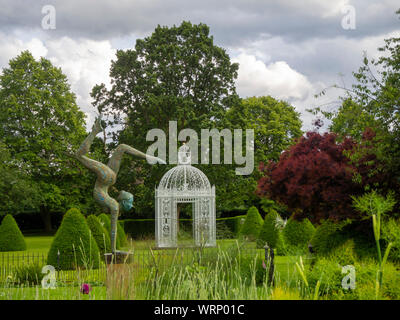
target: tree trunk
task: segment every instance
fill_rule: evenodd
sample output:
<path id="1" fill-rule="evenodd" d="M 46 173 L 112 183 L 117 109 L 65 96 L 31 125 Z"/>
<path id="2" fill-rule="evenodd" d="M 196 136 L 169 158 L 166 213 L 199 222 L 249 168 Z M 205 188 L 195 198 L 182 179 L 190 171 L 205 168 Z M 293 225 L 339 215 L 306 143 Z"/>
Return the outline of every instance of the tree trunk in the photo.
<path id="1" fill-rule="evenodd" d="M 49 211 L 45 208 L 42 208 L 40 213 L 42 221 L 44 225 L 44 229 L 46 233 L 48 233 L 52 232 L 51 215 Z"/>

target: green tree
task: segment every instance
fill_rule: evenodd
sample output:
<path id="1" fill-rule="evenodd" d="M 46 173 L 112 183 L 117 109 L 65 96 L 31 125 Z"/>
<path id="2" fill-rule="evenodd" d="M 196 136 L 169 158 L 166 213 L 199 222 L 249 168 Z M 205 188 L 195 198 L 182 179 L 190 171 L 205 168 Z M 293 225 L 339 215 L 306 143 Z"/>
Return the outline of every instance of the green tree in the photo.
<path id="1" fill-rule="evenodd" d="M 24 51 L 17 57 L 9 61 L 9 66 L 3 69 L 0 78 L 0 135 L 10 154 L 15 168 L 26 167 L 26 177 L 34 187 L 31 194 L 18 195 L 18 198 L 29 197 L 32 207 L 40 213 L 47 231 L 51 230 L 51 212 L 62 212 L 66 206 L 73 204 L 85 204 L 92 199 L 89 186 L 93 179 L 68 155 L 76 149 L 85 135 L 84 118 L 84 113 L 80 111 L 75 101 L 75 96 L 71 91 L 66 77 L 59 68 L 54 67 L 49 60 L 42 58 L 36 61 L 28 51 Z M 22 206 L 15 213 L 25 211 Z"/>
<path id="2" fill-rule="evenodd" d="M 22 251 L 26 250 L 26 243 L 24 238 L 15 220 L 12 216 L 8 214 L 4 218 L 0 226 L 0 251 Z"/>
<path id="3" fill-rule="evenodd" d="M 384 40 L 386 44 L 378 49 L 381 54 L 377 59 L 370 59 L 365 52 L 361 67 L 357 72 L 353 72 L 355 82 L 350 88 L 334 85 L 334 87 L 344 89 L 345 95 L 341 97 L 342 103 L 337 112 L 324 112 L 319 108 L 314 109 L 314 113 L 322 112 L 327 118 L 332 120 L 331 130 L 342 136 L 349 135 L 356 139 L 360 140 L 365 130 L 370 127 L 376 134 L 376 143 L 374 147 L 374 152 L 380 160 L 385 162 L 388 175 L 399 183 L 400 179 L 400 77 L 400 37 L 393 37 Z M 400 9 L 396 13 L 400 16 Z"/>
<path id="4" fill-rule="evenodd" d="M 100 263 L 99 256 L 99 249 L 84 217 L 78 209 L 72 208 L 66 212 L 54 238 L 48 253 L 47 263 L 51 265 L 59 267 L 62 270 L 71 270 L 77 267 L 92 268 L 98 268 Z M 58 252 L 60 253 L 58 258 Z"/>
<path id="5" fill-rule="evenodd" d="M 121 125 L 122 130 L 116 132 L 112 137 L 111 148 L 120 143 L 125 143 L 145 151 L 152 142 L 145 142 L 148 130 L 156 128 L 163 129 L 169 139 L 169 121 L 177 121 L 178 131 L 185 128 L 195 129 L 200 135 L 199 128 L 223 128 L 222 122 L 227 108 L 239 101 L 235 88 L 235 80 L 237 76 L 238 65 L 231 62 L 225 50 L 215 45 L 213 37 L 209 33 L 209 27 L 204 24 L 193 25 L 189 22 L 182 22 L 180 26 L 166 27 L 158 26 L 150 36 L 143 39 L 138 39 L 134 49 L 117 51 L 116 60 L 112 62 L 110 73 L 113 87 L 108 91 L 104 84 L 95 86 L 92 91 L 92 96 L 99 111 L 110 116 L 112 125 Z M 167 169 L 163 166 L 148 166 L 137 160 L 133 165 L 130 159 L 126 159 L 122 165 L 117 185 L 119 189 L 129 190 L 137 195 L 134 205 L 135 211 L 145 218 L 151 216 L 154 209 L 154 187 Z M 214 177 L 224 176 L 216 168 L 209 174 L 212 184 Z"/>
<path id="6" fill-rule="evenodd" d="M 0 195 L 1 193 L 0 202 L 0 214 L 12 214 L 19 211 L 32 209 L 34 204 L 40 201 L 40 196 L 35 188 L 35 184 L 29 177 L 29 172 L 28 167 L 21 162 L 17 163 L 12 158 L 8 148 L 1 140 L 0 143 Z M 22 198 L 21 195 L 25 195 Z"/>
<path id="7" fill-rule="evenodd" d="M 263 224 L 263 220 L 257 208 L 253 206 L 249 209 L 247 213 L 246 218 L 239 232 L 239 236 L 245 238 L 252 241 L 257 239 L 258 236 L 261 228 Z"/>
<path id="8" fill-rule="evenodd" d="M 295 108 L 284 101 L 277 100 L 269 96 L 264 96 L 260 97 L 253 97 L 242 100 L 240 104 L 235 104 L 227 113 L 227 117 L 231 123 L 231 127 L 253 129 L 255 134 L 254 150 L 255 154 L 255 163 L 266 162 L 269 160 L 278 160 L 281 152 L 289 147 L 298 138 L 302 135 L 301 127 L 302 125 L 299 113 L 295 111 Z"/>

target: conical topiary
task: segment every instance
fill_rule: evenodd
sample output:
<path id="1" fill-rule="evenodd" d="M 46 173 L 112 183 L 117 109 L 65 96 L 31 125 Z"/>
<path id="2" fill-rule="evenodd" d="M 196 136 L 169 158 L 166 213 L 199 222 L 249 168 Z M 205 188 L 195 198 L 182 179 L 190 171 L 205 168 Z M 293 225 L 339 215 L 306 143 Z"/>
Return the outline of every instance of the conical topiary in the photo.
<path id="1" fill-rule="evenodd" d="M 263 224 L 263 220 L 257 208 L 253 206 L 248 210 L 246 217 L 246 218 L 239 232 L 239 236 L 243 238 L 246 238 L 251 241 L 256 240 L 261 228 Z"/>
<path id="2" fill-rule="evenodd" d="M 312 224 L 307 218 L 300 221 L 295 220 L 291 217 L 283 230 L 283 235 L 286 246 L 288 250 L 294 253 L 307 252 L 309 243 L 315 231 L 315 227 Z"/>
<path id="3" fill-rule="evenodd" d="M 120 247 L 122 247 L 126 245 L 127 241 L 127 237 L 123 227 L 119 220 L 117 224 L 117 236 L 119 241 Z"/>
<path id="4" fill-rule="evenodd" d="M 4 252 L 5 251 L 22 251 L 26 250 L 26 243 L 24 238 L 14 218 L 9 214 L 4 217 L 4 218 L 0 226 L 0 251 Z"/>
<path id="5" fill-rule="evenodd" d="M 110 252 L 110 237 L 108 231 L 103 227 L 98 218 L 94 215 L 91 215 L 87 217 L 87 223 L 98 246 L 101 255 L 103 256 L 105 253 Z"/>
<path id="6" fill-rule="evenodd" d="M 283 241 L 281 231 L 278 225 L 281 219 L 277 211 L 271 208 L 265 217 L 263 225 L 259 233 L 257 241 L 257 247 L 261 248 L 267 244 L 271 248 L 279 250 L 278 254 L 282 253 L 283 249 Z"/>
<path id="7" fill-rule="evenodd" d="M 92 235 L 85 218 L 78 209 L 73 208 L 67 211 L 55 236 L 48 253 L 47 263 L 62 270 L 72 270 L 77 267 L 92 268 L 99 268 L 100 257 L 99 250 L 96 241 Z M 60 253 L 58 257 L 58 252 Z"/>
<path id="8" fill-rule="evenodd" d="M 111 220 L 110 215 L 108 215 L 104 213 L 103 213 L 99 215 L 98 218 L 100 221 L 100 222 L 107 231 L 110 237 L 111 233 Z M 117 230 L 116 245 L 116 249 L 120 249 L 121 245 L 120 242 L 120 238 L 118 235 L 119 231 L 118 224 L 117 225 Z"/>

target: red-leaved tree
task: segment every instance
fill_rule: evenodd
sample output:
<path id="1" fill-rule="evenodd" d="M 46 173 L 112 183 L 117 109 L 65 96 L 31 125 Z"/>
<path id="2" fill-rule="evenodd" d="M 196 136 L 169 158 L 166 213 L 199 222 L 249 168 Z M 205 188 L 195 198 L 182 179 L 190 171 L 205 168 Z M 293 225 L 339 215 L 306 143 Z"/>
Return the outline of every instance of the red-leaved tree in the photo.
<path id="1" fill-rule="evenodd" d="M 359 144 L 348 138 L 338 143 L 335 133 L 326 133 L 322 135 L 315 132 L 308 132 L 305 136 L 301 137 L 297 143 L 281 154 L 279 161 L 260 165 L 260 170 L 265 174 L 258 182 L 258 194 L 286 205 L 293 214 L 295 219 L 307 218 L 314 223 L 319 223 L 321 219 L 342 220 L 349 218 L 353 220 L 360 218 L 360 214 L 352 207 L 351 195 L 359 195 L 363 193 L 367 184 L 372 182 L 370 178 L 367 179 L 367 173 L 379 165 L 373 154 L 367 150 L 371 145 L 366 143 Z M 369 132 L 365 136 L 365 141 L 373 139 L 373 133 Z M 365 150 L 364 154 L 358 157 L 351 157 L 356 151 L 360 154 L 360 150 Z M 381 174 L 378 180 L 383 178 Z M 361 175 L 360 179 L 355 179 Z"/>

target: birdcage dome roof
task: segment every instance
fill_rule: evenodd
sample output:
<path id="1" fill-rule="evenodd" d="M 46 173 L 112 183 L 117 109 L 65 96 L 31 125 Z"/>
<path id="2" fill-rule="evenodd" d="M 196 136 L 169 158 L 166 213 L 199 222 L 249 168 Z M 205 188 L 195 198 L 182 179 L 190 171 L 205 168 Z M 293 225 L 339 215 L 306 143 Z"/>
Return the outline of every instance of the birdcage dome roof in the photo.
<path id="1" fill-rule="evenodd" d="M 197 168 L 190 165 L 178 165 L 167 172 L 163 177 L 160 182 L 158 190 L 160 191 L 183 192 L 206 192 L 211 190 L 211 186 L 209 181 L 205 174 Z"/>
<path id="2" fill-rule="evenodd" d="M 178 193 L 183 195 L 186 193 L 190 194 L 207 193 L 211 192 L 211 185 L 206 175 L 199 169 L 191 165 L 191 156 L 189 148 L 185 145 L 179 148 L 178 157 L 178 165 L 165 173 L 160 182 L 158 189 L 159 192 Z"/>

